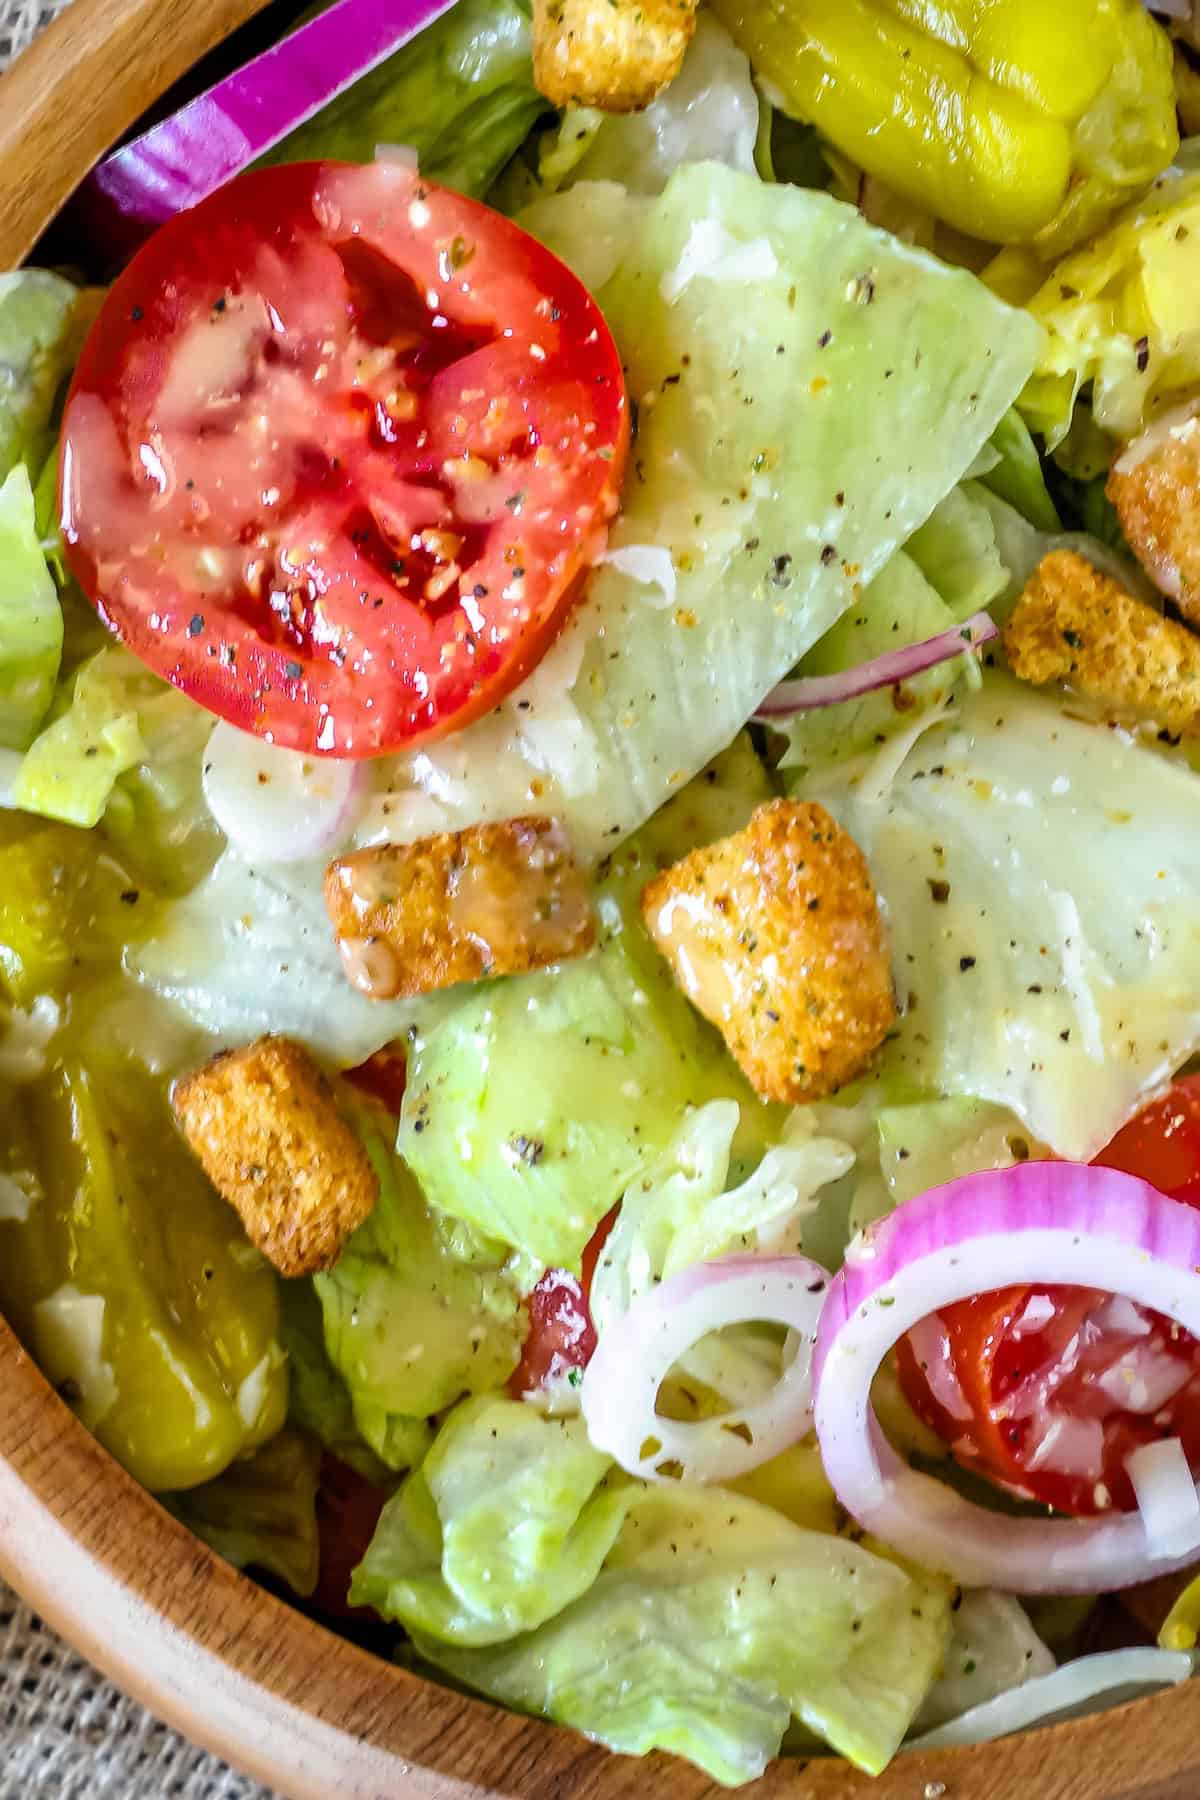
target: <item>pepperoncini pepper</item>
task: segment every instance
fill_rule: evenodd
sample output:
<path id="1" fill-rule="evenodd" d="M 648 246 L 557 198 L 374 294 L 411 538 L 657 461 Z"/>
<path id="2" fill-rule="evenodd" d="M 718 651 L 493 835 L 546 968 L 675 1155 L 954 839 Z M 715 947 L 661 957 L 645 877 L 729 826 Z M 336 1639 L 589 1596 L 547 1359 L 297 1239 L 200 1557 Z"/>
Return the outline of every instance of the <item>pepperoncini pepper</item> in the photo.
<path id="1" fill-rule="evenodd" d="M 235 1216 L 210 1186 L 175 1131 L 161 1085 L 131 1062 L 98 1075 L 68 1061 L 35 1083 L 11 1090 L 0 1113 L 0 1306 L 47 1375 L 105 1446 L 146 1486 L 157 1491 L 187 1489 L 212 1477 L 271 1437 L 283 1424 L 287 1398 L 286 1362 L 278 1341 L 278 1302 L 275 1273 L 244 1240 Z"/>
<path id="2" fill-rule="evenodd" d="M 1169 163 L 1178 148 L 1170 41 L 1134 0 L 936 0 L 714 0 L 716 10 L 788 113 L 812 122 L 839 151 L 912 203 L 965 234 L 998 243 L 1032 243 L 1048 257 L 1088 234 L 1133 189 L 1145 185 Z"/>

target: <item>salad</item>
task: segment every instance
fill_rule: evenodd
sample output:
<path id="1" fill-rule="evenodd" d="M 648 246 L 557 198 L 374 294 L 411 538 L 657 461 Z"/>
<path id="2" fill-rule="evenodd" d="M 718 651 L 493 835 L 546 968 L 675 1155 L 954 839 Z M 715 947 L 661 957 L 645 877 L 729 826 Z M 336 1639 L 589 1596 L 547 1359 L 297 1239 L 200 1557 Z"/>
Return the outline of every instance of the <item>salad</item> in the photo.
<path id="1" fill-rule="evenodd" d="M 310 101 L 316 43 L 354 51 L 360 0 L 340 0 L 276 50 L 273 126 L 258 139 L 208 129 L 169 176 L 135 145 L 124 160 L 113 280 L 27 266 L 0 283 L 0 1306 L 69 1407 L 131 1473 L 216 1549 L 324 1620 L 414 1667 L 632 1754 L 669 1750 L 736 1787 L 781 1753 L 830 1750 L 877 1774 L 906 1743 L 971 1743 L 1189 1677 L 1200 1616 L 1200 428 L 1200 35 L 1190 7 L 1123 0 L 776 0 L 462 0 Z"/>

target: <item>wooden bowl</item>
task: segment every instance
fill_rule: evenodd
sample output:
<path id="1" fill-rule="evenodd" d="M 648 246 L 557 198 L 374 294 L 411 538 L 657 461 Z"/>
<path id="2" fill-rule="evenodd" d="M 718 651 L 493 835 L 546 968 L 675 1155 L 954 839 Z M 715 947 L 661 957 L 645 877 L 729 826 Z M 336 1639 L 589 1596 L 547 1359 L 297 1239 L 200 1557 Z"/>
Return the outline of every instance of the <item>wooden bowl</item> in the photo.
<path id="1" fill-rule="evenodd" d="M 573 1732 L 509 1713 L 398 1669 L 309 1621 L 221 1561 L 136 1485 L 82 1427 L 0 1320 L 0 1572 L 75 1646 L 127 1690 L 187 1735 L 295 1800 L 485 1800 L 637 1800 L 657 1787 L 672 1800 L 716 1800 L 722 1791 L 688 1764 L 661 1756 L 639 1760 L 614 1757 Z M 90 165 L 175 78 L 264 4 L 264 0 L 77 0 L 0 84 L 0 270 L 20 260 Z M 875 1782 L 834 1759 L 776 1763 L 753 1790 L 754 1800 L 1104 1800 L 1196 1800 L 1200 1793 L 1200 1683 L 1080 1721 L 968 1750 L 902 1756 Z"/>

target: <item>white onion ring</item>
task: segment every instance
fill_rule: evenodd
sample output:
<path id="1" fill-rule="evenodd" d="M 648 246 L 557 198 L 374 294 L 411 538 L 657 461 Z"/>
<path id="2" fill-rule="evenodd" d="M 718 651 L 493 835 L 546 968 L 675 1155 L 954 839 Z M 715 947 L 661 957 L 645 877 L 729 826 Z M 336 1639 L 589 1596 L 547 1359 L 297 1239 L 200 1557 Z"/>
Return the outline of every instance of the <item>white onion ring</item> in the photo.
<path id="1" fill-rule="evenodd" d="M 960 625 L 913 645 L 890 651 L 840 674 L 787 680 L 772 690 L 756 710 L 755 718 L 765 720 L 790 717 L 796 713 L 841 703 L 908 680 L 930 668 L 986 644 L 998 635 L 998 628 L 987 612 L 982 610 Z"/>
<path id="2" fill-rule="evenodd" d="M 246 859 L 280 863 L 297 861 L 341 849 L 352 831 L 365 780 L 363 764 L 283 749 L 221 720 L 211 733 L 203 760 L 203 797 L 219 827 Z"/>
<path id="3" fill-rule="evenodd" d="M 818 1319 L 830 1277 L 825 1269 L 806 1258 L 741 1255 L 693 1265 L 637 1299 L 605 1332 L 586 1370 L 581 1393 L 581 1408 L 592 1444 L 610 1454 L 628 1472 L 648 1480 L 663 1480 L 660 1464 L 679 1464 L 685 1477 L 714 1483 L 735 1478 L 798 1442 L 811 1427 L 811 1360 Z M 762 1399 L 711 1419 L 682 1423 L 660 1417 L 654 1411 L 660 1385 L 673 1365 L 700 1337 L 729 1325 L 765 1321 L 787 1325 L 800 1340 L 778 1383 Z M 648 1457 L 641 1453 L 648 1439 L 661 1447 Z M 750 1432 L 748 1441 L 735 1426 Z"/>
<path id="4" fill-rule="evenodd" d="M 1030 1163 L 961 1178 L 904 1204 L 853 1241 L 823 1308 L 814 1363 L 815 1421 L 825 1471 L 842 1504 L 861 1525 L 908 1556 L 969 1586 L 998 1586 L 1014 1593 L 1110 1591 L 1186 1565 L 1200 1552 L 1200 1514 L 1191 1532 L 1165 1543 L 1149 1537 L 1143 1517 L 1135 1512 L 1078 1520 L 1013 1518 L 973 1505 L 945 1484 L 907 1468 L 884 1438 L 871 1409 L 870 1390 L 875 1373 L 896 1342 L 924 1317 L 960 1300 L 1015 1284 L 1066 1284 L 1112 1291 L 1175 1320 L 1200 1338 L 1200 1214 L 1121 1171 L 1062 1162 Z"/>

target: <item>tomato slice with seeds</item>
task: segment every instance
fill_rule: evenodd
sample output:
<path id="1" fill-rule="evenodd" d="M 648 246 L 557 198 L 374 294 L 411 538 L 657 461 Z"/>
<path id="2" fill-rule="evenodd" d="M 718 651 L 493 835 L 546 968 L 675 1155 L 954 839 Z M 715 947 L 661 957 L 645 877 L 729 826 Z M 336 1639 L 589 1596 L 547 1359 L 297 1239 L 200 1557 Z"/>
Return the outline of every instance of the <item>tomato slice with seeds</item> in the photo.
<path id="1" fill-rule="evenodd" d="M 563 1269 L 548 1270 L 526 1301 L 527 1331 L 519 1363 L 509 1381 L 509 1392 L 516 1398 L 533 1395 L 585 1370 L 596 1348 L 597 1336 L 590 1312 L 590 1292 L 600 1254 L 617 1219 L 619 1208 L 613 1208 L 599 1224 L 584 1250 L 579 1278 Z"/>
<path id="2" fill-rule="evenodd" d="M 565 265 L 504 217 L 390 162 L 364 166 L 323 162 L 266 169 L 245 175 L 162 227 L 117 280 L 83 349 L 65 409 L 60 504 L 68 561 L 107 624 L 154 670 L 228 721 L 302 752 L 371 757 L 456 729 L 493 707 L 535 665 L 558 631 L 615 510 L 630 426 L 619 355 L 596 303 Z"/>
<path id="3" fill-rule="evenodd" d="M 896 1347 L 902 1389 L 919 1417 L 950 1445 L 956 1460 L 1019 1496 L 1080 1517 L 1136 1505 L 1125 1463 L 1132 1450 L 1165 1437 L 1179 1437 L 1191 1468 L 1200 1470 L 1200 1343 L 1169 1319 L 1113 1294 L 1083 1288 L 1028 1284 L 970 1298 L 926 1319 Z M 1094 1161 L 1144 1178 L 1162 1192 L 1189 1205 L 1200 1206 L 1200 1077 L 1187 1077 L 1132 1119 Z"/>

